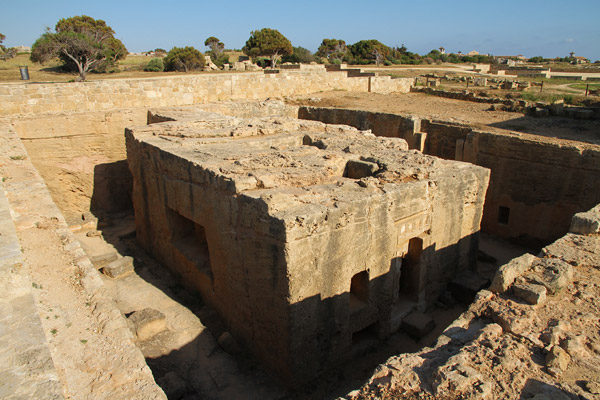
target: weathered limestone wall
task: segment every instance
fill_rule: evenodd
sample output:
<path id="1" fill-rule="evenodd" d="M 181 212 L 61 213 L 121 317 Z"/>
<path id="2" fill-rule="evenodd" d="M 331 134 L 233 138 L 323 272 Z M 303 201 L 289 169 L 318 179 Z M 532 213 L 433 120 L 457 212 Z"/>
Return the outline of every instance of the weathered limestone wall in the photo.
<path id="1" fill-rule="evenodd" d="M 474 163 L 491 169 L 490 187 L 487 194 L 482 224 L 482 230 L 500 237 L 519 241 L 534 247 L 540 247 L 553 241 L 567 232 L 573 214 L 588 209 L 600 201 L 600 146 L 582 143 L 553 141 L 538 136 L 534 138 L 475 130 L 471 127 L 450 122 L 415 118 L 409 115 L 400 115 L 351 110 L 301 107 L 298 117 L 330 123 L 344 123 L 362 129 L 372 129 L 375 135 L 404 138 L 410 146 L 426 153 L 447 159 L 454 159 Z"/>
<path id="2" fill-rule="evenodd" d="M 545 244 L 563 235 L 569 229 L 571 218 L 574 214 L 588 209 L 600 201 L 600 146 L 584 148 L 574 144 L 567 145 L 481 132 L 474 132 L 466 135 L 462 160 L 487 167 L 492 170 L 490 187 L 486 200 L 486 209 L 482 223 L 482 230 L 498 236 L 512 238 L 537 246 Z M 500 206 L 508 209 L 507 221 L 502 220 Z"/>
<path id="3" fill-rule="evenodd" d="M 0 124 L 0 206 L 0 278 L 3 290 L 0 296 L 0 336 L 4 342 L 0 357 L 0 385 L 3 398 L 83 398 L 106 399 L 124 398 L 167 399 L 161 389 L 157 386 L 141 352 L 134 344 L 132 334 L 124 318 L 109 295 L 97 271 L 70 230 L 52 198 L 43 180 L 30 161 L 28 154 L 13 128 L 7 124 Z"/>
<path id="4" fill-rule="evenodd" d="M 542 249 L 538 255 L 526 254 L 512 260 L 498 269 L 489 289 L 479 291 L 469 309 L 447 327 L 433 346 L 425 348 L 416 353 L 401 354 L 391 357 L 377 368 L 364 387 L 345 396 L 346 400 L 372 398 L 383 392 L 385 398 L 415 397 L 427 390 L 431 399 L 466 398 L 481 399 L 554 398 L 594 398 L 596 391 L 592 383 L 597 379 L 599 339 L 597 321 L 598 299 L 600 295 L 598 268 L 600 264 L 600 204 L 590 210 L 573 216 L 570 232 Z"/>
<path id="5" fill-rule="evenodd" d="M 323 71 L 293 71 L 276 74 L 251 73 L 209 74 L 141 79 L 123 79 L 76 83 L 36 84 L 0 84 L 0 117 L 3 123 L 12 125 L 30 153 L 32 161 L 47 183 L 53 198 L 69 222 L 75 219 L 83 212 L 92 209 L 115 211 L 130 207 L 131 178 L 125 160 L 124 127 L 146 124 L 146 113 L 149 107 L 179 106 L 229 100 L 254 99 L 311 93 L 324 90 L 368 91 L 371 86 L 375 92 L 408 92 L 412 81 L 408 79 L 391 79 L 387 77 L 366 77 L 348 78 L 346 72 L 327 72 Z M 219 112 L 247 116 L 255 112 L 259 115 L 269 110 L 261 105 L 253 107 L 219 107 Z M 276 115 L 286 115 L 296 109 L 292 109 Z"/>
<path id="6" fill-rule="evenodd" d="M 54 200 L 69 223 L 80 218 L 82 212 L 99 209 L 110 212 L 131 208 L 130 192 L 132 183 L 125 159 L 126 155 L 123 132 L 125 126 L 145 124 L 146 120 L 147 108 L 127 110 L 47 114 L 31 116 L 16 116 L 3 119 L 16 131 L 30 156 L 32 162 L 44 179 Z"/>
<path id="7" fill-rule="evenodd" d="M 143 107 L 158 107 L 200 104 L 226 100 L 261 99 L 272 97 L 298 95 L 330 90 L 343 90 L 365 92 L 369 91 L 386 93 L 393 92 L 408 92 L 413 79 L 382 77 L 348 77 L 346 72 L 287 71 L 276 74 L 266 74 L 262 72 L 229 74 L 209 74 L 138 79 L 119 79 L 77 83 L 31 84 L 10 84 L 0 85 L 0 116 L 37 114 L 55 112 L 69 112 L 118 110 Z"/>

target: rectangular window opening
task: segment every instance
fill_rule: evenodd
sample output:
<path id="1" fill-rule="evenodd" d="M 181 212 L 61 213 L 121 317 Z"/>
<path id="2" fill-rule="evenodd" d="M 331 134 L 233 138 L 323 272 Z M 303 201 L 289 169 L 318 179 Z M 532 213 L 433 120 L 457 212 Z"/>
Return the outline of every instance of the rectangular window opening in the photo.
<path id="1" fill-rule="evenodd" d="M 509 207 L 501 206 L 500 206 L 498 210 L 498 222 L 499 224 L 508 225 L 509 221 L 510 209 Z"/>
<path id="2" fill-rule="evenodd" d="M 205 274 L 212 280 L 212 273 L 209 250 L 206 235 L 205 228 L 201 225 L 181 215 L 177 212 L 171 209 L 167 209 L 168 218 L 171 235 L 171 243 L 183 256 L 201 272 Z"/>

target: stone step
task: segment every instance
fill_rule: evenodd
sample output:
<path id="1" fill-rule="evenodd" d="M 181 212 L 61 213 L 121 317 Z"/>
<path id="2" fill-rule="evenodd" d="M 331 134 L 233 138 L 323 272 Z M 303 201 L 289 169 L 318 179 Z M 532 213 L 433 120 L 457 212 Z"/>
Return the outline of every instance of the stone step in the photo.
<path id="1" fill-rule="evenodd" d="M 81 245 L 82 248 L 90 260 L 97 269 L 99 269 L 118 259 L 118 254 L 116 249 L 111 245 L 105 242 L 101 236 L 88 236 L 84 233 L 77 233 L 74 235 Z"/>
<path id="2" fill-rule="evenodd" d="M 418 340 L 425 336 L 432 331 L 435 327 L 435 323 L 433 319 L 428 315 L 418 311 L 414 311 L 402 320 L 401 328 L 406 332 L 413 338 Z"/>
<path id="3" fill-rule="evenodd" d="M 111 262 L 107 265 L 102 268 L 102 272 L 106 275 L 110 277 L 115 279 L 122 278 L 128 275 L 134 271 L 133 258 L 129 256 L 126 256 Z"/>

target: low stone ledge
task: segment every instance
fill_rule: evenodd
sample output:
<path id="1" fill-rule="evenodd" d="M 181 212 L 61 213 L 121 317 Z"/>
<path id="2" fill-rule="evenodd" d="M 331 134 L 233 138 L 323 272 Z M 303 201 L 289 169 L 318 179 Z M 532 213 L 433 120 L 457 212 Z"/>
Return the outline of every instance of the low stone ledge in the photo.
<path id="1" fill-rule="evenodd" d="M 15 324 L 6 323 L 6 332 L 0 332 L 0 337 L 9 337 L 10 348 L 20 353 L 15 357 L 25 360 L 24 370 L 13 375 L 23 377 L 23 381 L 16 384 L 19 398 L 63 398 L 63 392 L 70 396 L 72 392 L 86 386 L 88 393 L 77 393 L 83 397 L 114 398 L 116 392 L 128 398 L 166 399 L 164 393 L 156 383 L 142 353 L 133 342 L 133 337 L 124 318 L 107 292 L 98 272 L 85 254 L 50 195 L 49 191 L 38 172 L 26 156 L 17 168 L 7 169 L 10 183 L 5 190 L 0 190 L 2 199 L 5 192 L 8 205 L 17 204 L 20 210 L 13 217 L 15 231 L 38 235 L 48 231 L 54 231 L 49 236 L 53 241 L 46 246 L 62 246 L 65 262 L 75 269 L 77 280 L 70 281 L 72 285 L 64 286 L 66 280 L 54 284 L 54 290 L 74 290 L 83 304 L 69 304 L 76 309 L 90 308 L 91 312 L 87 314 L 93 323 L 94 332 L 102 331 L 104 335 L 96 335 L 102 342 L 97 345 L 103 349 L 102 353 L 87 352 L 55 355 L 65 351 L 66 344 L 55 338 L 51 349 L 46 344 L 46 335 L 43 320 L 39 324 L 39 331 L 34 322 L 39 320 L 39 308 L 43 306 L 40 295 L 32 296 L 31 287 L 48 291 L 47 282 L 32 282 L 29 273 L 31 266 L 22 268 L 0 269 L 0 273 L 6 272 L 9 276 L 0 278 L 2 282 L 16 282 L 12 287 L 18 290 L 20 305 L 12 308 L 22 314 L 19 320 L 33 321 L 21 329 Z M 28 154 L 12 127 L 0 128 L 0 161 L 9 163 L 11 154 Z M 63 371 L 60 375 L 48 369 L 40 370 L 38 361 L 43 359 L 45 351 L 48 357 L 45 366 L 52 365 L 56 371 Z M 20 345 L 32 335 L 37 349 L 30 350 Z M 111 380 L 112 387 L 98 386 L 99 374 L 103 376 L 102 381 Z M 87 371 L 81 366 L 88 363 L 94 363 L 94 371 Z M 24 354 L 32 354 L 33 350 L 37 355 L 35 360 L 20 356 Z M 61 336 L 66 330 L 53 330 L 52 335 Z M 0 366 L 15 365 L 12 361 L 4 362 L 0 361 Z M 0 367 L 0 371 L 11 377 L 11 371 Z M 23 306 L 23 300 L 30 296 L 29 306 Z M 11 293 L 6 286 L 0 297 Z M 51 224 L 39 224 L 40 221 L 52 220 Z M 64 376 L 65 369 L 69 371 L 69 376 Z M 10 378 L 12 387 L 16 378 Z M 40 371 L 45 372 L 38 378 Z M 5 352 L 0 357 L 10 354 Z M 17 175 L 17 170 L 23 173 Z"/>

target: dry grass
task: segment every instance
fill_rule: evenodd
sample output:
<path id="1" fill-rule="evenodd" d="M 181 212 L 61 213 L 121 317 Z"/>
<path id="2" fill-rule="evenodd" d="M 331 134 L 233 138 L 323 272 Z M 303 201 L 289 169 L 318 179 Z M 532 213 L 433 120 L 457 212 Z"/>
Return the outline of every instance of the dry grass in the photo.
<path id="1" fill-rule="evenodd" d="M 12 82 L 17 83 L 22 82 L 19 69 L 20 66 L 27 66 L 29 71 L 30 79 L 31 83 L 66 82 L 72 81 L 77 78 L 78 74 L 64 72 L 59 69 L 60 63 L 57 59 L 43 65 L 32 63 L 29 59 L 29 54 L 19 54 L 15 58 L 4 61 L 0 61 L 0 82 Z M 119 72 L 98 74 L 94 73 L 89 73 L 86 80 L 91 81 L 109 79 L 144 78 L 149 77 L 156 77 L 176 75 L 186 75 L 182 72 L 147 72 L 143 71 L 144 66 L 148 63 L 151 58 L 144 56 L 128 56 L 126 59 L 119 61 L 118 66 Z M 242 52 L 228 52 L 231 61 L 236 61 Z M 192 72 L 198 74 L 207 73 L 202 71 Z"/>

